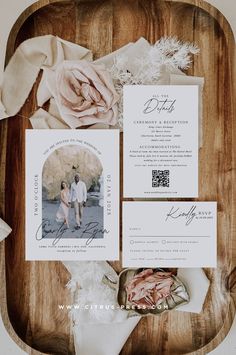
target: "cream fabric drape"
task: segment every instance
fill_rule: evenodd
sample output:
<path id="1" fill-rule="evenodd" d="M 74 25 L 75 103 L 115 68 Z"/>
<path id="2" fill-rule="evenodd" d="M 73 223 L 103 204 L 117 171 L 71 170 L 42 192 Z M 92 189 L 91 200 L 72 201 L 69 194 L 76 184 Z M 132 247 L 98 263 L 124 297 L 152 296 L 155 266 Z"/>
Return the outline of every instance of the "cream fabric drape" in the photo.
<path id="1" fill-rule="evenodd" d="M 51 35 L 47 35 L 27 40 L 20 45 L 12 57 L 4 73 L 2 86 L 0 90 L 1 99 L 0 108 L 0 117 L 1 119 L 15 115 L 21 108 L 25 102 L 41 69 L 48 68 L 54 69 L 56 66 L 64 60 L 72 60 L 81 59 L 92 60 L 92 54 L 90 50 L 75 44 Z M 38 95 L 39 106 L 40 106 L 42 99 L 42 90 L 39 90 Z M 43 95 L 46 95 L 45 91 Z"/>

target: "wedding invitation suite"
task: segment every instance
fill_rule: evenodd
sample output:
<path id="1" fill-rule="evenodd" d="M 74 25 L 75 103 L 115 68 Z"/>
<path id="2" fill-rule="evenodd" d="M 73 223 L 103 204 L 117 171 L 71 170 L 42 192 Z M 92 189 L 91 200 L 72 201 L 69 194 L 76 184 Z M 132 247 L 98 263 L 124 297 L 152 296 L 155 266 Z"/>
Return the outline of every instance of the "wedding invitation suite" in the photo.
<path id="1" fill-rule="evenodd" d="M 176 85 L 172 86 L 168 85 L 163 86 L 147 85 L 126 85 L 124 91 L 124 197 L 149 198 L 180 198 L 187 197 L 192 198 L 198 196 L 198 86 L 180 86 Z"/>
<path id="2" fill-rule="evenodd" d="M 183 267 L 195 268 L 200 267 L 210 267 L 215 268 L 217 265 L 217 206 L 216 202 L 156 202 L 123 202 L 123 267 Z"/>
<path id="3" fill-rule="evenodd" d="M 26 130 L 26 260 L 119 260 L 119 130 Z"/>

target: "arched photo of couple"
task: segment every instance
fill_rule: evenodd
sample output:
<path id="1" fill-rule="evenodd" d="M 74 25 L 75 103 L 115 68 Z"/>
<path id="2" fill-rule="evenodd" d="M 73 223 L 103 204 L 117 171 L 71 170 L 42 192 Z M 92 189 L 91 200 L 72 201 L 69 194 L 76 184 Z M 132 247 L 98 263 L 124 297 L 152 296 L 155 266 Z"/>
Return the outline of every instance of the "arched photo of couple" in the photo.
<path id="1" fill-rule="evenodd" d="M 68 145 L 55 150 L 47 159 L 44 164 L 42 178 L 42 221 L 44 238 L 52 238 L 59 234 L 61 238 L 85 238 L 85 232 L 89 225 L 94 225 L 96 228 L 103 229 L 103 197 L 104 193 L 103 178 L 103 168 L 101 163 L 97 156 L 89 150 L 78 145 Z"/>
<path id="2" fill-rule="evenodd" d="M 80 178 L 80 176 L 77 172 L 74 177 L 74 181 L 72 183 L 69 189 L 69 184 L 65 181 L 61 181 L 60 204 L 59 208 L 56 214 L 56 222 L 63 222 L 70 229 L 69 218 L 70 207 L 74 208 L 75 224 L 75 230 L 79 230 L 83 222 L 83 212 L 86 205 L 87 197 L 87 190 L 86 185 Z"/>

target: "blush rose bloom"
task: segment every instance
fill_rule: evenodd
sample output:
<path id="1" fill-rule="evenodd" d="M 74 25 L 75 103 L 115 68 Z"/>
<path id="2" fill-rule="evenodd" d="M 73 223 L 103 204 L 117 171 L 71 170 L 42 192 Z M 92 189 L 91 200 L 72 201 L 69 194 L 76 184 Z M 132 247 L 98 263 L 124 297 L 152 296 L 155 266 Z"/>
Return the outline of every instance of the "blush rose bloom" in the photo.
<path id="1" fill-rule="evenodd" d="M 151 269 L 147 269 L 136 275 L 125 285 L 127 294 L 128 301 L 132 304 L 136 306 L 145 307 L 146 309 L 150 309 L 154 306 L 158 305 L 167 297 L 171 294 L 171 287 L 174 282 L 171 272 L 163 272 L 159 271 L 155 272 Z"/>
<path id="2" fill-rule="evenodd" d="M 118 108 L 117 104 L 119 97 L 114 87 L 110 74 L 103 65 L 97 65 L 84 60 L 79 60 L 77 61 L 63 61 L 57 68 L 55 72 L 48 77 L 48 87 L 55 99 L 62 119 L 72 128 L 99 123 L 114 125 L 117 123 L 118 115 Z"/>

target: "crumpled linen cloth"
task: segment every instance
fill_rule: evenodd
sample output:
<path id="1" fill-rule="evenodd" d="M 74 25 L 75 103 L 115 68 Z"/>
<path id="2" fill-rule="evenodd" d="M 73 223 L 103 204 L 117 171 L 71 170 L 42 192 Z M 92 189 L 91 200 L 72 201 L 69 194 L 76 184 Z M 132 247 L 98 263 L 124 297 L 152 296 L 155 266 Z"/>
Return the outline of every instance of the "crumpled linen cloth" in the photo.
<path id="1" fill-rule="evenodd" d="M 0 92 L 0 119 L 15 115 L 23 105 L 26 100 L 41 69 L 46 68 L 52 70 L 61 62 L 67 59 L 71 60 L 80 59 L 92 60 L 92 54 L 90 50 L 50 35 L 30 39 L 20 45 L 11 59 L 3 76 L 3 82 Z M 72 315 L 75 323 L 73 328 L 76 353 L 80 355 L 117 355 L 120 351 L 132 331 L 139 321 L 141 317 L 126 318 L 125 310 L 115 312 L 105 320 L 98 317 L 91 317 L 91 313 L 83 311 L 76 312 Z M 37 95 L 38 107 L 42 106 L 45 101 L 50 100 L 49 112 L 47 112 L 41 108 L 35 112 L 30 119 L 33 128 L 42 129 L 62 129 L 69 128 L 60 116 L 53 97 L 49 97 L 49 93 L 47 89 L 47 76 L 45 71 L 42 76 Z M 185 282 L 191 297 L 191 302 L 178 308 L 182 311 L 193 312 L 201 312 L 206 294 L 209 286 L 209 281 L 202 269 L 180 269 L 178 276 Z M 93 292 L 96 298 L 95 287 L 101 287 L 101 280 L 95 283 L 84 279 L 84 271 L 81 275 L 82 262 L 69 261 L 64 263 L 71 275 L 71 286 L 76 302 L 78 295 L 82 291 L 78 285 L 82 284 L 86 294 L 94 286 Z M 199 110 L 199 118 L 201 121 L 201 95 L 204 79 L 186 76 L 179 69 L 172 73 L 166 72 L 165 67 L 158 83 L 163 85 L 170 84 L 199 85 L 200 99 Z M 144 50 L 148 49 L 150 44 L 142 38 L 135 43 L 130 43 L 119 50 L 95 61 L 95 63 L 103 63 L 108 67 L 112 65 L 114 55 L 121 53 L 128 54 L 130 61 L 130 70 L 135 70 L 132 60 Z M 118 276 L 106 261 L 99 263 L 100 271 L 100 275 L 109 273 L 115 280 Z M 10 231 L 9 227 L 0 219 L 0 240 L 4 239 Z M 108 126 L 97 124 L 90 128 L 108 128 Z M 200 133 L 200 146 L 202 143 L 202 137 Z M 96 269 L 98 262 L 93 262 Z M 101 288 L 98 294 L 102 295 Z M 82 319 L 84 322 L 77 321 Z M 92 274 L 97 277 L 96 273 Z"/>

